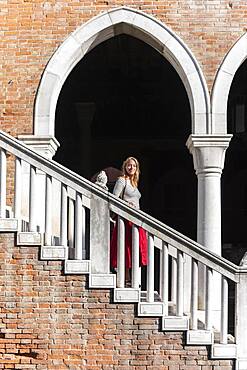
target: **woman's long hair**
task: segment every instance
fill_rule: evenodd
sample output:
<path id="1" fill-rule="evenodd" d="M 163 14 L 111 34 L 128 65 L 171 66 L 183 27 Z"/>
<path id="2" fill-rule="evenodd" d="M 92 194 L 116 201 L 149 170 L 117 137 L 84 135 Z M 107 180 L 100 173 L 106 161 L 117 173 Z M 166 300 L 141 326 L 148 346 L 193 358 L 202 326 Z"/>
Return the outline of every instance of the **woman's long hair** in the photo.
<path id="1" fill-rule="evenodd" d="M 132 186 L 137 187 L 139 182 L 140 170 L 140 166 L 138 160 L 134 157 L 129 157 L 123 162 L 122 166 L 122 170 L 124 177 L 128 177 L 127 170 L 126 172 L 126 167 L 129 161 L 132 160 L 136 163 L 136 171 L 133 177 L 130 179 Z"/>

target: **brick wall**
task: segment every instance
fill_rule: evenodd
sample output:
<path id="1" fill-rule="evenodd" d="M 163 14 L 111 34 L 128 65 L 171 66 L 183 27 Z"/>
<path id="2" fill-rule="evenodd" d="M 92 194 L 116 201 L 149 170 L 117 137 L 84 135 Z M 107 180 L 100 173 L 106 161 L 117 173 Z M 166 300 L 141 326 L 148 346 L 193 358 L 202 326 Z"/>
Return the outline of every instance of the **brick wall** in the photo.
<path id="1" fill-rule="evenodd" d="M 88 290 L 86 276 L 64 275 L 62 263 L 58 261 L 39 261 L 39 247 L 14 247 L 14 234 L 0 234 L 0 369 L 54 369 L 61 370 L 66 369 L 77 370 L 82 369 L 149 370 L 232 370 L 231 361 L 209 361 L 207 348 L 203 346 L 184 346 L 183 334 L 179 332 L 161 332 L 159 319 L 137 317 L 135 304 L 113 304 L 110 290 Z"/>
<path id="2" fill-rule="evenodd" d="M 217 69 L 224 56 L 232 45 L 246 30 L 247 5 L 245 0 L 234 1 L 230 0 L 137 0 L 133 1 L 115 0 L 74 0 L 60 1 L 50 0 L 46 1 L 36 0 L 1 0 L 0 15 L 0 128 L 15 136 L 19 134 L 32 133 L 33 129 L 33 113 L 34 101 L 40 79 L 45 66 L 56 49 L 70 33 L 85 22 L 101 12 L 114 7 L 124 5 L 141 10 L 158 18 L 180 36 L 193 52 L 201 65 L 210 89 L 211 88 Z"/>

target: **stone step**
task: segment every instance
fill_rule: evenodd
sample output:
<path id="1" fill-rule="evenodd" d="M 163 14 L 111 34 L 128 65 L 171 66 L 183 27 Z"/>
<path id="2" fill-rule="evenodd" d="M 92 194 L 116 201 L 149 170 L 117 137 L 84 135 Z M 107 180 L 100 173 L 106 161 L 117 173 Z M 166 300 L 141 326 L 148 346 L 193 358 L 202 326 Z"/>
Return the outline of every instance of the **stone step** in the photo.
<path id="1" fill-rule="evenodd" d="M 138 307 L 138 316 L 147 316 L 158 317 L 162 317 L 164 314 L 164 303 L 162 302 L 139 302 Z"/>
<path id="2" fill-rule="evenodd" d="M 33 246 L 36 245 L 41 246 L 43 243 L 43 234 L 36 232 L 18 232 L 17 235 L 16 241 L 17 245 L 29 246 Z"/>
<path id="3" fill-rule="evenodd" d="M 58 245 L 54 246 L 41 246 L 41 254 L 40 256 L 41 260 L 66 260 L 68 257 L 68 248 L 64 246 L 61 246 Z"/>
<path id="4" fill-rule="evenodd" d="M 162 330 L 165 331 L 187 331 L 189 328 L 189 318 L 186 316 L 178 317 L 180 316 L 163 316 L 162 319 Z"/>
<path id="5" fill-rule="evenodd" d="M 214 343 L 211 347 L 211 358 L 214 359 L 233 359 L 237 358 L 237 345 L 235 344 L 220 344 Z M 241 369 L 246 369 L 246 367 L 241 367 Z"/>
<path id="6" fill-rule="evenodd" d="M 89 260 L 66 260 L 64 266 L 64 270 L 65 274 L 90 274 L 91 270 L 91 261 Z"/>
<path id="7" fill-rule="evenodd" d="M 94 274 L 90 273 L 89 278 L 89 287 L 92 288 L 99 288 L 104 289 L 115 288 L 116 286 L 116 275 L 114 274 L 108 273 L 110 274 Z"/>
<path id="8" fill-rule="evenodd" d="M 212 345 L 214 342 L 214 332 L 211 330 L 188 330 L 186 334 L 186 343 L 189 345 Z"/>
<path id="9" fill-rule="evenodd" d="M 125 303 L 136 303 L 140 301 L 140 289 L 128 288 L 115 288 L 114 291 L 114 302 Z"/>
<path id="10" fill-rule="evenodd" d="M 20 226 L 21 226 L 20 220 L 13 218 L 1 218 L 0 221 L 0 232 L 16 232 L 20 230 Z"/>

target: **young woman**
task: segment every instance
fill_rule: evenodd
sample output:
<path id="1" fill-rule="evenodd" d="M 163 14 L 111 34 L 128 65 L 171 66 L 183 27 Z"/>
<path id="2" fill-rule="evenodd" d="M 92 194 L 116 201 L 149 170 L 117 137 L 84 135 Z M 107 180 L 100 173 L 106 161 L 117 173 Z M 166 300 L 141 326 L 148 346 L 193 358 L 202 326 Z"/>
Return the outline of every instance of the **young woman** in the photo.
<path id="1" fill-rule="evenodd" d="M 138 185 L 140 172 L 140 168 L 139 163 L 137 159 L 133 157 L 129 157 L 122 163 L 122 171 L 123 175 L 117 179 L 114 187 L 113 192 L 117 197 L 121 197 L 124 200 L 131 206 L 137 209 L 140 209 L 139 201 L 141 197 L 141 195 L 138 189 Z M 130 286 L 130 271 L 132 263 L 132 222 L 125 219 L 125 272 L 126 286 Z M 140 262 L 140 266 L 144 266 L 147 265 L 147 236 L 145 230 L 139 226 L 139 240 Z M 116 221 L 113 231 L 111 241 L 111 264 L 112 268 L 117 268 L 117 223 Z"/>

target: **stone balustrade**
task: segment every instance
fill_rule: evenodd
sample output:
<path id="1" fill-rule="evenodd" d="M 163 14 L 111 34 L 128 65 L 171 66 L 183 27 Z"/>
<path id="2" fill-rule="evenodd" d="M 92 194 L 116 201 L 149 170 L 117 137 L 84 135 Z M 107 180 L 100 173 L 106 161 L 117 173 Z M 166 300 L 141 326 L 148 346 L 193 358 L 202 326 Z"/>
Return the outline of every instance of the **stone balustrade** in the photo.
<path id="1" fill-rule="evenodd" d="M 245 265 L 237 266 L 143 212 L 130 207 L 122 200 L 116 197 L 103 188 L 83 178 L 53 161 L 42 157 L 6 133 L 0 132 L 0 217 L 0 230 L 19 231 L 19 237 L 24 237 L 26 231 L 30 234 L 42 236 L 40 240 L 43 259 L 65 259 L 65 273 L 87 273 L 90 277 L 90 286 L 95 288 L 114 288 L 114 298 L 116 302 L 136 302 L 138 306 L 138 316 L 162 316 L 162 329 L 166 331 L 182 330 L 187 332 L 187 344 L 196 344 L 211 345 L 213 358 L 235 358 L 237 370 L 247 369 L 247 322 L 246 318 L 247 296 L 247 269 Z M 124 237 L 124 218 L 133 223 L 132 288 L 125 288 Z M 109 261 L 110 227 L 110 209 L 118 215 L 118 262 L 116 278 L 110 271 Z M 149 262 L 147 268 L 145 290 L 141 287 L 138 246 L 138 225 L 146 230 L 148 237 L 148 252 Z M 15 159 L 15 181 L 14 198 L 12 206 L 14 219 L 7 218 L 6 196 L 8 169 L 6 157 L 8 151 Z M 214 313 L 213 308 L 213 273 L 218 273 L 221 281 L 221 301 L 219 325 L 215 326 L 213 318 Z M 228 281 L 234 282 L 236 291 L 234 332 L 231 336 L 228 329 Z M 29 166 L 28 198 L 26 222 L 28 230 L 22 229 L 23 191 L 23 166 Z M 199 287 L 198 282 L 198 265 L 205 267 L 205 310 L 200 310 L 198 306 Z M 38 192 L 41 172 L 43 176 L 44 182 L 43 192 Z M 191 280 L 191 287 L 189 292 L 183 288 L 187 279 Z M 54 215 L 58 218 L 59 227 L 53 225 Z M 189 267 L 189 276 L 185 274 L 185 260 Z M 189 307 L 185 307 L 185 299 L 190 301 Z M 154 258 L 155 254 L 158 255 L 159 265 Z M 43 210 L 37 205 L 43 203 Z M 40 232 L 42 223 L 45 229 Z"/>

